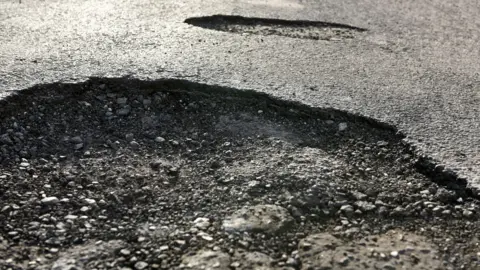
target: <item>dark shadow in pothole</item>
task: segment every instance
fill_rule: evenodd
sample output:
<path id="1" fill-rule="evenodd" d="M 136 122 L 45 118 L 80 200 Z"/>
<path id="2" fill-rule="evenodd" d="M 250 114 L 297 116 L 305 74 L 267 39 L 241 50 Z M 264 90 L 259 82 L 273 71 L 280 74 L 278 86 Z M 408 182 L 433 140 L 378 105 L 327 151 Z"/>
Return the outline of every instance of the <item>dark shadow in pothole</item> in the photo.
<path id="1" fill-rule="evenodd" d="M 328 108 L 313 108 L 298 102 L 284 100 L 273 97 L 267 94 L 251 90 L 245 90 L 195 83 L 187 80 L 165 79 L 152 81 L 124 78 L 92 78 L 84 83 L 78 84 L 70 84 L 58 83 L 34 86 L 34 87 L 13 93 L 7 97 L 0 100 L 0 120 L 2 121 L 18 113 L 33 105 L 42 107 L 43 102 L 60 105 L 69 99 L 81 98 L 91 85 L 108 84 L 116 86 L 111 92 L 124 91 L 123 89 L 133 89 L 140 94 L 147 95 L 158 92 L 172 93 L 174 95 L 189 95 L 199 98 L 219 98 L 231 102 L 236 101 L 245 106 L 250 106 L 242 103 L 256 104 L 257 108 L 273 111 L 277 114 L 290 119 L 294 118 L 298 120 L 317 119 L 324 121 L 333 121 L 337 124 L 342 122 L 358 124 L 362 126 L 354 137 L 368 137 L 368 129 L 380 131 L 399 143 L 406 137 L 393 126 L 368 117 Z M 421 173 L 429 177 L 432 181 L 462 193 L 466 192 L 471 195 L 472 191 L 468 188 L 466 179 L 458 177 L 457 173 L 438 165 L 428 156 L 416 156 L 414 146 L 402 143 L 411 155 L 416 169 Z M 259 123 L 253 124 L 247 130 L 241 126 L 235 127 L 237 119 L 224 119 L 224 121 L 230 121 L 229 126 L 231 134 L 239 132 L 246 136 L 253 136 L 257 133 L 263 133 L 267 136 L 280 137 L 301 145 L 307 143 L 297 141 L 295 137 L 290 133 L 277 130 Z M 355 29 L 354 27 L 332 24 L 309 22 L 318 25 L 323 24 Z M 0 135 L 13 130 L 0 126 Z M 283 20 L 266 20 L 271 23 Z"/>
<path id="2" fill-rule="evenodd" d="M 304 39 L 321 40 L 329 40 L 333 41 L 354 38 L 356 34 L 366 31 L 366 29 L 343 24 L 315 21 L 274 19 L 223 15 L 212 15 L 214 16 L 196 17 L 188 18 L 183 22 L 196 26 L 219 31 L 243 34 L 251 34 L 268 36 L 273 35 Z"/>
<path id="3" fill-rule="evenodd" d="M 113 92 L 135 89 L 139 94 L 148 96 L 158 92 L 170 93 L 181 99 L 182 95 L 186 95 L 201 99 L 221 99 L 228 103 L 237 102 L 246 110 L 250 110 L 255 107 L 260 110 L 275 112 L 275 115 L 285 117 L 290 120 L 301 121 L 316 119 L 320 121 L 333 122 L 335 126 L 340 123 L 353 123 L 361 128 L 354 129 L 350 128 L 349 136 L 366 139 L 370 137 L 369 130 L 382 133 L 385 137 L 402 144 L 408 153 L 412 155 L 411 160 L 415 165 L 416 170 L 429 178 L 433 181 L 465 195 L 471 195 L 472 191 L 468 188 L 466 179 L 459 178 L 455 172 L 436 165 L 429 157 L 415 155 L 416 151 L 412 145 L 403 144 L 402 139 L 406 137 L 393 126 L 378 121 L 374 119 L 329 108 L 313 108 L 297 102 L 278 99 L 266 94 L 250 90 L 242 90 L 196 83 L 185 80 L 170 79 L 151 81 L 123 78 L 93 78 L 83 84 L 65 84 L 59 83 L 35 86 L 29 89 L 17 92 L 0 101 L 0 120 L 4 121 L 10 117 L 24 111 L 27 107 L 36 106 L 43 107 L 47 103 L 53 106 L 56 104 L 60 106 L 68 100 L 79 99 L 87 93 L 92 92 L 88 88 L 94 85 L 105 84 L 115 86 L 108 89 L 96 89 L 99 93 L 108 91 Z M 299 145 L 307 145 L 311 143 L 306 140 L 297 140 L 296 134 L 283 130 L 275 130 L 275 126 L 268 126 L 261 122 L 255 123 L 250 119 L 231 119 L 222 115 L 217 123 L 226 127 L 224 131 L 245 136 L 263 135 L 282 138 Z M 323 142 L 316 142 L 333 151 L 338 149 L 327 144 L 337 139 L 336 135 Z M 70 149 L 64 149 L 60 145 L 58 149 L 50 148 L 57 154 L 66 155 Z M 14 130 L 0 126 L 0 135 L 14 132 Z M 250 121 L 250 126 L 244 127 L 242 120 Z M 279 20 L 266 20 L 272 23 Z M 348 26 L 340 26 L 346 28 L 356 29 Z M 330 128 L 333 133 L 337 127 Z M 16 146 L 15 151 L 22 152 Z M 5 160 L 7 155 L 0 156 Z M 324 23 L 313 23 L 319 25 Z"/>

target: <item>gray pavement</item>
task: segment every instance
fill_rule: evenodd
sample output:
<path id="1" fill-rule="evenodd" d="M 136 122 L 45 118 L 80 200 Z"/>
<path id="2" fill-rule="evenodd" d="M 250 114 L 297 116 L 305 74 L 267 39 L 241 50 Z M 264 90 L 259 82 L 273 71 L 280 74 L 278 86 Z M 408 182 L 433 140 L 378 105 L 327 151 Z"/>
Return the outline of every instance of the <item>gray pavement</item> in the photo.
<path id="1" fill-rule="evenodd" d="M 472 187 L 480 187 L 480 20 L 480 4 L 474 1 L 460 0 L 409 1 L 377 0 L 320 1 L 308 0 L 173 1 L 167 0 L 104 1 L 28 0 L 0 0 L 0 94 L 27 88 L 36 84 L 63 81 L 82 81 L 92 76 L 118 77 L 127 75 L 139 78 L 184 78 L 192 81 L 260 91 L 285 99 L 300 101 L 313 106 L 335 108 L 378 119 L 397 126 L 419 150 L 467 179 Z M 294 20 L 312 20 L 346 24 L 367 29 L 355 38 L 337 41 L 310 40 L 277 36 L 243 35 L 204 29 L 183 23 L 186 18 L 197 16 L 208 16 L 214 14 L 236 15 Z"/>

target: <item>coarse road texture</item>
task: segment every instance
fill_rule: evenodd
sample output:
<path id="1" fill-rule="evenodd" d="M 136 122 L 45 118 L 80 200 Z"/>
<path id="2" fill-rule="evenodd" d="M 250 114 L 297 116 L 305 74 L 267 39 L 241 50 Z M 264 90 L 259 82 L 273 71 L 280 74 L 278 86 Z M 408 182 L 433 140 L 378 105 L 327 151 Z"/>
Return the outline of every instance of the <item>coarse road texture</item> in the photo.
<path id="1" fill-rule="evenodd" d="M 265 92 L 288 99 L 301 101 L 313 106 L 330 107 L 361 114 L 393 124 L 405 132 L 408 136 L 425 154 L 458 173 L 460 178 L 468 179 L 472 186 L 480 186 L 480 96 L 479 91 L 480 49 L 479 5 L 474 1 L 439 0 L 426 2 L 384 0 L 346 1 L 245 0 L 237 1 L 101 1 L 12 1 L 0 1 L 0 90 L 19 90 L 40 83 L 70 80 L 83 80 L 91 76 L 118 76 L 129 75 L 142 78 L 182 77 L 190 80 Z M 366 29 L 364 33 L 358 33 L 352 39 L 326 40 L 312 40 L 271 35 L 242 35 L 206 29 L 183 23 L 189 18 L 216 15 L 238 15 L 251 18 L 266 18 L 334 23 Z"/>
<path id="2" fill-rule="evenodd" d="M 311 126 L 335 125 L 337 131 L 352 130 L 359 118 L 368 123 L 373 119 L 389 124 L 406 135 L 405 139 L 394 137 L 395 130 L 374 121 L 377 129 L 393 140 L 379 139 L 375 145 L 381 148 L 396 147 L 401 141 L 411 157 L 396 158 L 408 169 L 392 168 L 392 172 L 412 180 L 383 186 L 405 193 L 401 201 L 391 200 L 392 195 L 386 196 L 359 190 L 348 181 L 340 192 L 348 198 L 333 198 L 317 211 L 340 208 L 338 215 L 347 217 L 359 210 L 364 221 L 342 219 L 341 228 L 321 228 L 316 231 L 341 234 L 352 228 L 360 228 L 362 233 L 350 230 L 347 237 L 377 235 L 379 244 L 389 241 L 395 250 L 380 252 L 375 257 L 404 260 L 403 254 L 418 253 L 387 239 L 401 239 L 402 243 L 421 242 L 433 257 L 421 256 L 411 261 L 420 267 L 424 261 L 457 268 L 463 265 L 472 269 L 476 255 L 477 199 L 480 185 L 480 49 L 479 5 L 473 1 L 340 1 L 249 0 L 231 1 L 16 1 L 0 1 L 0 97 L 28 88 L 27 101 L 8 99 L 2 104 L 1 129 L 2 163 L 21 169 L 12 171 L 6 167 L 1 167 L 3 224 L 1 252 L 25 256 L 7 263 L 28 263 L 35 244 L 40 254 L 45 254 L 45 245 L 52 249 L 45 260 L 53 260 L 64 253 L 95 249 L 82 246 L 66 251 L 73 244 L 103 239 L 95 234 L 96 222 L 113 232 L 137 230 L 129 221 L 143 215 L 136 210 L 124 213 L 126 225 L 104 226 L 112 216 L 105 207 L 115 202 L 124 207 L 129 207 L 122 198 L 96 194 L 88 188 L 95 180 L 80 183 L 82 192 L 71 192 L 82 201 L 64 202 L 65 194 L 60 191 L 56 196 L 47 191 L 56 179 L 70 179 L 64 170 L 76 176 L 84 164 L 75 163 L 76 169 L 64 169 L 65 163 L 72 162 L 68 154 L 58 157 L 45 154 L 66 150 L 64 143 L 42 142 L 58 129 L 65 133 L 57 136 L 73 136 L 69 150 L 76 154 L 89 145 L 80 131 L 93 134 L 92 126 L 82 126 L 72 132 L 68 125 L 87 120 L 68 111 L 76 108 L 62 107 L 63 93 L 81 87 L 86 91 L 111 92 L 120 87 L 110 83 L 48 86 L 51 90 L 31 86 L 55 82 L 83 82 L 90 77 L 132 77 L 149 81 L 165 78 L 185 79 L 191 82 L 233 88 L 240 92 L 249 89 L 285 100 L 296 101 L 318 108 L 332 108 L 332 117 Z M 259 250 L 268 254 L 237 254 L 226 249 L 229 244 L 258 247 L 255 236 L 247 235 L 244 241 L 229 235 L 224 242 L 204 245 L 216 254 L 198 253 L 193 261 L 184 260 L 184 266 L 200 263 L 206 258 L 214 258 L 217 268 L 227 263 L 235 269 L 237 261 L 271 261 L 271 265 L 299 268 L 309 264 L 309 258 L 331 256 L 340 265 L 348 266 L 349 256 L 336 258 L 331 246 L 325 247 L 320 243 L 331 242 L 340 253 L 349 244 L 343 235 L 319 235 L 307 237 L 308 243 L 295 243 L 316 230 L 293 226 L 294 235 L 280 237 Z M 245 226 L 240 219 L 235 219 L 233 211 L 272 211 L 275 222 L 282 219 L 289 229 L 293 222 L 297 225 L 317 210 L 295 206 L 301 214 L 287 205 L 291 198 L 268 200 L 271 193 L 249 203 L 263 207 L 250 209 L 241 201 L 225 208 L 213 207 L 211 212 L 229 209 L 232 219 L 224 225 L 212 217 L 199 218 L 193 227 L 201 229 L 186 236 L 183 231 L 189 223 L 168 236 L 175 238 L 175 256 L 154 262 L 168 267 L 183 260 L 179 254 L 190 247 L 189 237 L 194 234 L 208 242 L 220 226 Z M 268 167 L 276 155 L 290 155 L 295 160 L 297 155 L 315 156 L 329 167 L 346 170 L 317 148 L 307 153 L 296 153 L 298 146 L 287 134 L 294 126 L 269 126 L 258 120 L 253 134 L 243 134 L 248 138 L 259 134 L 282 139 L 274 153 L 249 153 L 251 159 L 263 163 L 260 167 Z M 107 138 L 112 134 L 128 141 L 128 147 L 149 147 L 131 144 L 132 122 L 127 122 L 121 128 L 131 132 L 120 135 L 109 129 L 97 131 L 107 147 L 125 149 L 124 142 Z M 136 257 L 139 261 L 118 264 L 144 269 L 153 265 L 140 260 L 162 255 L 137 246 L 121 253 L 126 258 Z M 119 107 L 112 110 L 107 117 L 128 117 L 137 107 L 129 103 L 134 100 L 144 106 L 142 97 L 114 100 Z M 407 216 L 403 227 L 399 218 L 392 218 L 394 225 L 375 228 L 374 220 L 362 216 L 368 210 L 380 216 Z M 113 170 L 127 166 L 129 162 L 142 166 L 148 162 L 126 150 L 125 155 L 110 164 Z M 57 115 L 47 116 L 61 124 L 47 124 L 42 130 L 34 126 L 36 118 L 51 110 L 58 105 Z M 244 142 L 246 147 L 271 150 L 274 142 L 261 139 Z M 170 177 L 182 171 L 168 161 L 155 164 Z M 126 243 L 114 242 L 106 246 L 99 242 L 96 254 L 107 254 Z M 224 118 L 220 123 L 242 130 L 242 121 L 256 121 L 242 118 Z M 25 243 L 26 251 L 12 249 L 38 228 L 39 234 L 31 236 L 36 242 Z M 361 125 L 358 132 L 373 139 L 383 137 Z M 355 147 L 373 149 L 370 145 L 353 136 Z M 96 210 L 95 217 L 76 213 L 76 206 L 88 211 Z M 33 177 L 43 177 L 33 195 Z M 146 196 L 133 192 L 124 197 L 141 199 Z M 364 156 L 350 144 L 345 151 Z M 203 164 L 190 168 L 192 174 L 199 174 Z M 39 207 L 47 216 L 38 217 L 34 207 Z M 176 224 L 180 213 L 172 214 L 171 224 Z M 128 190 L 143 189 L 142 183 L 137 183 Z M 316 195 L 336 194 L 332 188 Z M 358 200 L 351 192 L 369 195 Z M 370 164 L 355 165 L 367 172 Z M 202 215 L 185 213 L 186 220 Z M 374 168 L 385 168 L 399 165 L 388 163 Z M 189 88 L 173 83 L 166 88 Z M 207 142 L 217 143 L 215 137 L 202 138 Z M 31 96 L 37 90 L 46 93 L 35 98 Z M 280 243 L 286 250 L 276 250 L 272 247 Z M 98 155 L 108 161 L 109 151 Z M 174 117 L 158 121 L 181 121 Z M 231 113 L 242 111 L 232 105 Z M 35 171 L 44 166 L 43 176 Z M 405 231 L 400 232 L 387 232 L 389 228 Z M 281 107 L 291 106 L 277 100 Z M 119 239 L 105 235 L 104 240 Z M 284 187 L 292 192 L 298 187 Z M 271 209 L 274 204 L 285 208 Z M 407 230 L 421 235 L 409 235 Z M 26 123 L 35 131 L 30 133 Z M 175 128 L 173 134 L 183 133 Z"/>
<path id="3" fill-rule="evenodd" d="M 478 199 L 470 198 L 464 189 L 445 186 L 424 175 L 411 148 L 394 129 L 374 121 L 333 110 L 317 110 L 254 93 L 177 81 L 144 82 L 136 80 L 93 80 L 83 84 L 59 84 L 36 87 L 11 96 L 1 103 L 1 152 L 0 194 L 3 206 L 0 210 L 0 269 L 51 269 L 55 270 L 124 269 L 473 269 L 480 266 L 477 236 L 480 232 Z"/>

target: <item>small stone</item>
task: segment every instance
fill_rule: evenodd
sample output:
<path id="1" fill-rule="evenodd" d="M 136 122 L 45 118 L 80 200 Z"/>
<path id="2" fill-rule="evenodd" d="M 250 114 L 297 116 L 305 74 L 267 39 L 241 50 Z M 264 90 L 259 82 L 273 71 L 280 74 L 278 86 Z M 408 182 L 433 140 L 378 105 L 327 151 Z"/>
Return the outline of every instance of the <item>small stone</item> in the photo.
<path id="1" fill-rule="evenodd" d="M 155 160 L 151 162 L 150 161 L 150 166 L 153 170 L 157 170 L 161 168 L 160 167 L 165 163 L 161 160 Z"/>
<path id="2" fill-rule="evenodd" d="M 210 222 L 208 218 L 204 218 L 200 217 L 200 218 L 195 219 L 193 223 L 194 223 L 194 226 L 200 229 L 206 229 L 210 226 Z"/>
<path id="3" fill-rule="evenodd" d="M 352 227 L 352 228 L 346 230 L 345 233 L 345 234 L 349 235 L 353 235 L 358 233 L 360 232 L 360 228 L 356 227 Z"/>
<path id="4" fill-rule="evenodd" d="M 352 194 L 355 198 L 357 200 L 362 201 L 360 200 L 365 200 L 368 196 L 365 194 L 357 191 L 353 191 Z"/>
<path id="5" fill-rule="evenodd" d="M 344 131 L 346 130 L 348 126 L 346 122 L 341 122 L 343 123 L 339 123 L 338 128 L 339 131 Z"/>
<path id="6" fill-rule="evenodd" d="M 89 199 L 87 198 L 86 197 L 85 202 L 90 205 L 95 205 L 96 203 L 97 202 L 93 199 Z"/>
<path id="7" fill-rule="evenodd" d="M 74 147 L 75 150 L 79 150 L 83 148 L 84 147 L 83 143 L 78 143 L 80 144 L 75 144 Z"/>
<path id="8" fill-rule="evenodd" d="M 149 107 L 151 105 L 152 101 L 149 99 L 144 99 L 143 102 L 144 107 Z"/>
<path id="9" fill-rule="evenodd" d="M 31 165 L 27 162 L 22 162 L 21 164 L 20 162 L 20 167 L 28 167 Z"/>
<path id="10" fill-rule="evenodd" d="M 291 266 L 295 266 L 298 265 L 298 261 L 294 258 L 291 258 L 291 257 L 287 259 L 286 264 Z"/>
<path id="11" fill-rule="evenodd" d="M 134 266 L 136 268 L 134 269 L 141 270 L 142 270 L 148 267 L 149 264 L 145 262 L 141 261 L 137 262 L 136 262 Z"/>
<path id="12" fill-rule="evenodd" d="M 175 240 L 174 243 L 178 246 L 185 246 L 186 245 L 186 241 L 184 240 Z"/>
<path id="13" fill-rule="evenodd" d="M 43 158 L 39 158 L 41 159 L 38 159 L 39 163 L 45 165 L 49 163 L 49 161 Z"/>
<path id="14" fill-rule="evenodd" d="M 127 98 L 123 97 L 119 97 L 121 98 L 117 98 L 117 104 L 121 105 L 125 105 L 127 102 Z"/>
<path id="15" fill-rule="evenodd" d="M 4 144 L 10 145 L 14 144 L 13 140 L 10 138 L 9 134 L 4 134 L 0 136 L 0 142 Z"/>
<path id="16" fill-rule="evenodd" d="M 343 266 L 347 266 L 349 262 L 349 258 L 347 257 L 343 257 L 341 258 L 336 262 L 340 265 Z"/>
<path id="17" fill-rule="evenodd" d="M 385 263 L 382 269 L 389 270 L 396 270 L 397 268 L 391 264 L 390 263 L 386 263 L 386 265 Z"/>
<path id="18" fill-rule="evenodd" d="M 96 99 L 100 101 L 105 101 L 107 97 L 104 95 L 99 95 L 94 97 L 96 98 Z"/>
<path id="19" fill-rule="evenodd" d="M 135 136 L 131 133 L 129 133 L 125 135 L 125 138 L 127 142 L 129 142 L 133 141 L 134 137 Z"/>
<path id="20" fill-rule="evenodd" d="M 166 254 L 160 254 L 157 258 L 161 260 L 166 260 L 169 256 Z"/>
<path id="21" fill-rule="evenodd" d="M 364 224 L 361 226 L 361 230 L 364 231 L 370 231 L 371 229 L 369 225 L 368 224 Z"/>
<path id="22" fill-rule="evenodd" d="M 240 240 L 239 242 L 238 240 L 238 244 L 242 247 L 246 249 L 250 246 L 250 243 L 249 242 Z"/>
<path id="23" fill-rule="evenodd" d="M 120 252 L 120 254 L 124 255 L 122 256 L 127 256 L 131 254 L 131 252 L 127 249 L 121 249 Z"/>
<path id="24" fill-rule="evenodd" d="M 378 214 L 383 215 L 389 214 L 387 213 L 389 212 L 387 207 L 383 206 L 381 206 L 378 210 Z"/>
<path id="25" fill-rule="evenodd" d="M 341 211 L 345 213 L 351 213 L 355 210 L 354 209 L 351 205 L 343 205 L 342 207 L 341 205 L 340 211 Z"/>
<path id="26" fill-rule="evenodd" d="M 162 137 L 156 137 L 155 140 L 155 142 L 162 143 L 166 141 L 167 140 Z"/>
<path id="27" fill-rule="evenodd" d="M 46 205 L 50 205 L 55 204 L 59 202 L 59 199 L 56 197 L 46 197 L 41 200 L 41 204 L 42 203 Z"/>
<path id="28" fill-rule="evenodd" d="M 122 116 L 126 116 L 130 113 L 131 109 L 131 107 L 127 105 L 128 106 L 126 106 L 121 109 L 117 110 L 117 115 Z"/>
<path id="29" fill-rule="evenodd" d="M 134 149 L 138 149 L 140 146 L 140 144 L 139 143 L 135 141 L 132 141 L 129 143 L 132 148 Z"/>
<path id="30" fill-rule="evenodd" d="M 468 210 L 464 210 L 462 213 L 463 216 L 468 218 L 473 216 L 473 212 Z"/>
<path id="31" fill-rule="evenodd" d="M 74 215 L 69 215 L 65 216 L 65 219 L 70 220 L 74 220 L 78 218 L 78 216 Z"/>
<path id="32" fill-rule="evenodd" d="M 451 210 L 447 210 L 449 209 L 445 210 L 441 212 L 443 216 L 444 215 L 448 215 L 446 216 L 451 215 L 452 211 L 451 213 Z"/>
<path id="33" fill-rule="evenodd" d="M 355 202 L 355 204 L 361 211 L 365 212 L 372 211 L 376 209 L 376 206 L 374 204 L 364 201 L 359 201 Z"/>
<path id="34" fill-rule="evenodd" d="M 378 141 L 377 144 L 377 146 L 382 147 L 388 146 L 389 143 L 385 141 Z"/>
<path id="35" fill-rule="evenodd" d="M 396 207 L 396 208 L 392 210 L 391 215 L 397 216 L 401 216 L 405 215 L 405 209 L 403 207 L 399 206 Z"/>
<path id="36" fill-rule="evenodd" d="M 79 136 L 74 136 L 76 137 L 72 137 L 70 140 L 71 142 L 75 144 L 79 144 L 83 143 L 83 139 Z"/>
<path id="37" fill-rule="evenodd" d="M 202 233 L 201 238 L 207 241 L 213 241 L 214 239 L 214 238 L 207 234 L 203 234 Z"/>
<path id="38" fill-rule="evenodd" d="M 446 188 L 438 188 L 435 195 L 438 201 L 445 203 L 447 203 L 454 202 L 456 199 L 456 195 L 454 191 L 445 189 Z"/>

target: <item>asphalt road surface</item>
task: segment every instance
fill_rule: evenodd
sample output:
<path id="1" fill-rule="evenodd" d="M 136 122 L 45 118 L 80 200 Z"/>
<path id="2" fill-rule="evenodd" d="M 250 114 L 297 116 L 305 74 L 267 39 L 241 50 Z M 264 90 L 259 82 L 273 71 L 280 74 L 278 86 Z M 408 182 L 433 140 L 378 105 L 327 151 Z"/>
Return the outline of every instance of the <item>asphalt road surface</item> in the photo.
<path id="1" fill-rule="evenodd" d="M 384 0 L 340 1 L 265 0 L 213 1 L 68 1 L 0 0 L 0 97 L 41 84 L 60 82 L 83 82 L 92 77 L 128 77 L 148 81 L 159 79 L 178 79 L 241 90 L 251 90 L 289 101 L 297 101 L 316 108 L 330 108 L 373 119 L 390 125 L 406 136 L 405 140 L 415 147 L 418 155 L 423 156 L 439 171 L 449 172 L 449 181 L 467 183 L 470 196 L 478 198 L 480 183 L 480 58 L 480 5 L 474 1 L 437 0 L 425 2 Z"/>
<path id="2" fill-rule="evenodd" d="M 480 186 L 480 113 L 478 45 L 480 32 L 478 14 L 480 7 L 473 1 L 432 1 L 428 2 L 408 1 L 296 1 L 292 0 L 252 1 L 108 1 L 13 1 L 3 0 L 0 4 L 0 91 L 19 90 L 41 83 L 61 81 L 80 81 L 92 76 L 130 76 L 151 79 L 173 77 L 264 92 L 287 99 L 300 101 L 315 106 L 336 108 L 371 117 L 393 124 L 408 135 L 409 139 L 428 156 L 458 173 L 459 177 L 467 179 L 472 186 Z M 368 30 L 351 39 L 329 40 L 311 40 L 272 35 L 235 34 L 201 28 L 183 22 L 190 17 L 209 16 L 216 14 L 294 20 L 307 20 L 344 24 Z"/>

